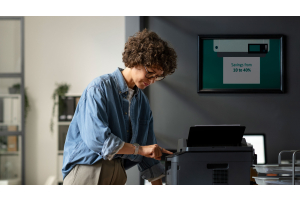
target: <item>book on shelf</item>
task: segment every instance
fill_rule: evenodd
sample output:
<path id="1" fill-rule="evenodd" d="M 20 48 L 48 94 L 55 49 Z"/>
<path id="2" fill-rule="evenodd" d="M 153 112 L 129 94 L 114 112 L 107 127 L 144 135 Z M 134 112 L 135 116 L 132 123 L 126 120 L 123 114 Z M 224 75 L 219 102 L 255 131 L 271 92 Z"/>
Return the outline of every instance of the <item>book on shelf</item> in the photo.
<path id="1" fill-rule="evenodd" d="M 67 106 L 66 110 L 67 112 L 66 111 L 67 120 L 70 121 L 72 120 L 74 114 L 75 108 L 75 97 L 67 97 L 66 100 L 66 106 Z"/>
<path id="2" fill-rule="evenodd" d="M 59 109 L 59 121 L 66 121 L 67 118 L 66 113 L 66 104 L 65 97 L 59 97 L 59 103 L 58 101 Z"/>
<path id="3" fill-rule="evenodd" d="M 76 96 L 67 96 L 65 97 L 59 97 L 59 121 L 70 121 L 72 120 L 78 103 L 80 99 L 80 97 Z"/>

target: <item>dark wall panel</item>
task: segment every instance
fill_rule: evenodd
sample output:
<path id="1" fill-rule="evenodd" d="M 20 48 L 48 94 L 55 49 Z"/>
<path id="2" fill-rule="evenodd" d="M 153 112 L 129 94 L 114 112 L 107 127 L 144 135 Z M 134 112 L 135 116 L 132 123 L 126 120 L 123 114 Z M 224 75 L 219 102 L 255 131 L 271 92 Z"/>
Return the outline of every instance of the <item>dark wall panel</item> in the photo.
<path id="1" fill-rule="evenodd" d="M 140 30 L 140 17 L 138 16 L 126 16 L 125 19 L 125 41 L 126 43 L 129 37 L 134 35 L 136 32 Z"/>
<path id="2" fill-rule="evenodd" d="M 300 133 L 299 129 L 300 119 L 300 69 L 299 65 L 300 61 L 299 51 L 300 45 L 300 17 L 149 17 L 146 21 L 149 29 L 156 32 L 161 38 L 167 40 L 177 52 L 178 58 L 178 68 L 175 73 L 161 82 L 157 82 L 149 87 L 150 104 L 153 112 L 155 133 L 159 144 L 166 148 L 176 148 L 178 138 L 187 138 L 189 127 L 198 124 L 240 124 L 246 126 L 246 133 L 265 133 L 267 140 L 267 149 L 268 163 L 276 163 L 278 154 L 281 150 L 288 149 L 300 149 Z M 287 74 L 286 78 L 287 90 L 286 94 L 197 94 L 197 34 L 207 35 L 214 34 L 284 34 L 286 37 L 286 70 Z"/>

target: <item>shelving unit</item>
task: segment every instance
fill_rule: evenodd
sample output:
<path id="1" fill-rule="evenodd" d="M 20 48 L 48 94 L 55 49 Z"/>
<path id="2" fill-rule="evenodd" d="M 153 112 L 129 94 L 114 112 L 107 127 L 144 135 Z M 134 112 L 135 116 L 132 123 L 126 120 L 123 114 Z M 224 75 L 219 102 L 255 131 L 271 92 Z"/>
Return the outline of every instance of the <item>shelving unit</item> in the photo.
<path id="1" fill-rule="evenodd" d="M 20 152 L 0 152 L 0 155 L 20 155 Z"/>
<path id="2" fill-rule="evenodd" d="M 24 17 L 0 17 L 0 32 L 1 30 L 0 39 L 0 185 L 5 184 L 25 184 L 25 118 L 24 71 Z"/>
<path id="3" fill-rule="evenodd" d="M 55 125 L 57 127 L 55 131 L 56 132 L 57 144 L 57 153 L 56 151 L 57 159 L 57 178 L 58 184 L 62 184 L 63 183 L 62 170 L 61 172 L 63 161 L 63 149 L 65 141 L 66 131 L 68 130 L 68 127 L 63 130 L 62 130 L 64 126 L 69 126 L 71 122 L 71 120 L 65 121 L 60 121 L 59 117 L 60 119 L 59 112 L 60 114 L 59 107 L 61 106 L 57 106 L 56 112 L 56 116 Z M 80 98 L 81 94 L 73 94 L 69 93 L 65 95 L 66 98 L 71 97 L 75 98 L 78 97 Z M 75 112 L 76 106 L 76 102 L 75 100 L 74 110 Z M 58 102 L 58 98 L 57 97 L 56 102 Z M 65 134 L 65 135 L 59 135 L 61 134 Z"/>

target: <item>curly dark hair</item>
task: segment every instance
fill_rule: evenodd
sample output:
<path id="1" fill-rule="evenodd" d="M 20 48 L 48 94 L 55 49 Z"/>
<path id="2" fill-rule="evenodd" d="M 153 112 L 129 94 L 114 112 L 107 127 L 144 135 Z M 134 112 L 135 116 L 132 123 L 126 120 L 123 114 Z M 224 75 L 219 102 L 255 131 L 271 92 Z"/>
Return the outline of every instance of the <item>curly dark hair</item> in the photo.
<path id="1" fill-rule="evenodd" d="M 147 66 L 151 68 L 156 68 L 160 69 L 164 71 L 163 76 L 166 76 L 170 74 L 174 73 L 177 66 L 177 61 L 176 63 L 177 56 L 175 50 L 169 46 L 167 42 L 163 40 L 154 32 L 146 30 L 145 28 L 142 32 L 138 32 L 129 38 L 125 45 L 124 51 L 122 54 L 123 58 L 122 59 L 126 67 L 131 68 L 137 65 L 143 65 Z"/>

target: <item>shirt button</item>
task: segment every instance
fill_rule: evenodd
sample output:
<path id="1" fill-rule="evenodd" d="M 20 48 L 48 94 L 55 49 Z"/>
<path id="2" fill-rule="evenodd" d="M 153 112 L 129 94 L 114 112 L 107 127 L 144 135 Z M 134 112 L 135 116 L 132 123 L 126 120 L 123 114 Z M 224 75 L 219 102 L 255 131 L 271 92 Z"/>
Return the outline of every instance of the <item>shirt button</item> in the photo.
<path id="1" fill-rule="evenodd" d="M 128 129 L 127 132 L 129 132 Z"/>
<path id="2" fill-rule="evenodd" d="M 121 91 L 118 92 L 121 94 Z"/>
<path id="3" fill-rule="evenodd" d="M 126 111 L 125 114 L 127 115 Z"/>

